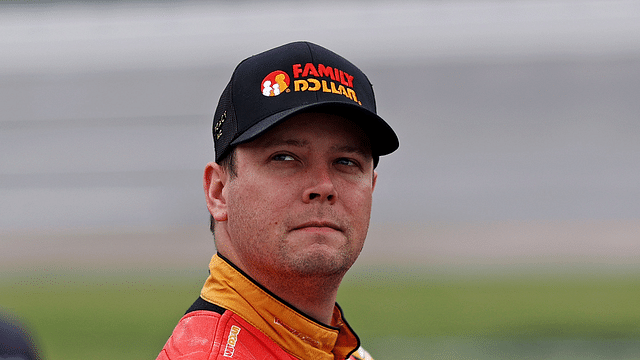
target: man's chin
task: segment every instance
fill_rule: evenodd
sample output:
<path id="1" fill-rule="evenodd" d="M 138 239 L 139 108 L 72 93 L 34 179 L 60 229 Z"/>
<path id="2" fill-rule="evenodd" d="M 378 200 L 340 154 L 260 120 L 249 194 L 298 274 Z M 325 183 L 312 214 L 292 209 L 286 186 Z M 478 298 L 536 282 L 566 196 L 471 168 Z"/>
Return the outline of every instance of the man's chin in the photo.
<path id="1" fill-rule="evenodd" d="M 306 249 L 305 253 L 294 256 L 290 259 L 292 269 L 301 275 L 318 276 L 326 276 L 344 274 L 351 266 L 355 260 L 343 249 L 337 249 L 326 246 L 318 245 Z"/>

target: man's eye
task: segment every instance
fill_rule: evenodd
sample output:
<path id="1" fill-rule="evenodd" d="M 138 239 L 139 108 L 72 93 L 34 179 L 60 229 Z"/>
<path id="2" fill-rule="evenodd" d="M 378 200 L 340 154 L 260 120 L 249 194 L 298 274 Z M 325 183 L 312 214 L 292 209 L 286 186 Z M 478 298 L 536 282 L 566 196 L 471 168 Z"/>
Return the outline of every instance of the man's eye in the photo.
<path id="1" fill-rule="evenodd" d="M 340 165 L 351 166 L 353 166 L 358 165 L 355 162 L 349 159 L 345 158 L 341 158 L 337 160 L 336 163 Z"/>
<path id="2" fill-rule="evenodd" d="M 273 157 L 273 160 L 278 161 L 290 161 L 295 160 L 293 156 L 286 154 L 278 154 Z"/>

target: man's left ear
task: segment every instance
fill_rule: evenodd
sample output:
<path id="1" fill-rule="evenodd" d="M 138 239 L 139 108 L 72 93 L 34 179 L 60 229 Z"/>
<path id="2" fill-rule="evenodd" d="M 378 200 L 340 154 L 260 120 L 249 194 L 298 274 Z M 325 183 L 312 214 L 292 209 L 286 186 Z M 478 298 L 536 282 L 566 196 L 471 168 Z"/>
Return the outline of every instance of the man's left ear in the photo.
<path id="1" fill-rule="evenodd" d="M 223 195 L 222 191 L 226 182 L 226 173 L 220 165 L 214 162 L 207 163 L 204 173 L 203 180 L 203 185 L 208 209 L 210 213 L 217 222 L 227 221 L 227 213 L 226 200 Z"/>

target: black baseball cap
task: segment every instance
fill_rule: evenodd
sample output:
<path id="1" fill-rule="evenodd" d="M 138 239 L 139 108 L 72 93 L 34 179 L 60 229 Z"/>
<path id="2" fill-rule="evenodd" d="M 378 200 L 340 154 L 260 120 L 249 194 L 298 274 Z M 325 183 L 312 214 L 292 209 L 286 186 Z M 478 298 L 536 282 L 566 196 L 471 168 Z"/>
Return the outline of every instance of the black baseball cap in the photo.
<path id="1" fill-rule="evenodd" d="M 394 131 L 376 112 L 375 98 L 372 86 L 366 75 L 350 62 L 337 54 L 321 46 L 308 42 L 294 42 L 280 46 L 245 59 L 236 67 L 229 82 L 221 95 L 213 120 L 213 137 L 217 163 L 224 158 L 230 149 L 242 143 L 252 141 L 271 128 L 294 115 L 307 112 L 317 112 L 341 115 L 359 125 L 368 136 L 371 144 L 374 164 L 377 164 L 379 156 L 391 153 L 399 147 L 399 141 Z"/>

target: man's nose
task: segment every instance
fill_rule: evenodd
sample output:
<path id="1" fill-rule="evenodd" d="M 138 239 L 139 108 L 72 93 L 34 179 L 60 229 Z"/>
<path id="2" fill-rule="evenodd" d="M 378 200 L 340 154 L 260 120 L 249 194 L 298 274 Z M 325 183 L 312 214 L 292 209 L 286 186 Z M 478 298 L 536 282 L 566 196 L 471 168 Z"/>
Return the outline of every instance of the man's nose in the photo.
<path id="1" fill-rule="evenodd" d="M 337 193 L 329 170 L 325 167 L 319 168 L 312 169 L 308 172 L 309 180 L 309 184 L 303 194 L 303 202 L 310 203 L 315 201 L 322 202 L 326 201 L 333 205 L 337 198 Z"/>

